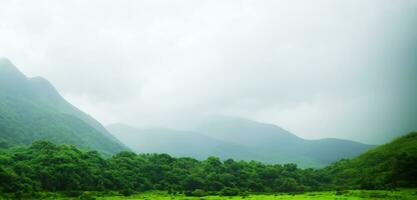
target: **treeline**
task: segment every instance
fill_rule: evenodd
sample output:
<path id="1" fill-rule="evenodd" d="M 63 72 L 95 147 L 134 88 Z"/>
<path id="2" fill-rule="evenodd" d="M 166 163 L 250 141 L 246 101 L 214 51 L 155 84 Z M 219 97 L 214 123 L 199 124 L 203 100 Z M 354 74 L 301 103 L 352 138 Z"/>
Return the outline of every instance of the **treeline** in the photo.
<path id="1" fill-rule="evenodd" d="M 214 157 L 201 161 L 190 158 L 175 158 L 165 154 L 137 154 L 130 152 L 122 152 L 111 157 L 104 158 L 96 151 L 83 151 L 73 146 L 65 145 L 58 145 L 45 141 L 36 141 L 30 147 L 11 148 L 3 149 L 0 154 L 0 192 L 17 196 L 32 195 L 37 192 L 61 192 L 71 195 L 79 195 L 83 191 L 117 191 L 124 195 L 151 190 L 163 190 L 172 193 L 185 193 L 186 195 L 201 196 L 212 194 L 229 195 L 229 196 L 255 192 L 296 192 L 363 187 L 370 189 L 401 186 L 416 186 L 416 174 L 417 155 L 392 158 L 394 166 L 380 165 L 375 169 L 370 166 L 362 166 L 366 171 L 362 171 L 353 163 L 361 163 L 357 161 L 344 160 L 324 169 L 300 169 L 294 164 L 278 165 L 280 164 L 268 165 L 253 161 L 235 161 L 231 159 L 222 161 Z M 367 173 L 378 174 L 373 177 L 360 177 Z M 379 179 L 375 183 L 369 180 L 375 177 Z"/>
<path id="2" fill-rule="evenodd" d="M 66 145 L 57 145 L 44 141 L 38 141 L 26 148 L 19 148 L 2 152 L 0 156 L 0 191 L 4 193 L 18 193 L 18 195 L 27 194 L 39 191 L 64 192 L 75 191 L 119 191 L 123 194 L 127 195 L 137 192 L 152 190 L 163 190 L 171 192 L 183 192 L 189 195 L 202 196 L 206 194 L 219 193 L 223 195 L 237 195 L 242 192 L 292 192 L 321 189 L 328 181 L 327 177 L 318 170 L 297 168 L 296 164 L 276 165 L 267 165 L 257 162 L 235 161 L 231 159 L 224 161 L 211 157 L 203 161 L 199 161 L 191 158 L 174 158 L 166 154 L 144 154 L 140 155 L 130 152 L 122 152 L 106 159 L 95 151 L 85 152 L 80 150 L 75 147 Z"/>

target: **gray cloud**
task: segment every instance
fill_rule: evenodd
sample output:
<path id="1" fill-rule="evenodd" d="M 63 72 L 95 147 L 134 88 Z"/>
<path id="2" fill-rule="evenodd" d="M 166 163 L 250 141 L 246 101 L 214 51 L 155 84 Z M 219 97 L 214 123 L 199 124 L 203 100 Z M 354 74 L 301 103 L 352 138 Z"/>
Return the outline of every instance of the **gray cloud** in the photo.
<path id="1" fill-rule="evenodd" d="M 417 69 L 416 61 L 417 45 L 416 14 L 417 2 L 410 0 L 388 1 L 366 0 L 332 1 L 328 0 L 312 1 L 95 1 L 38 1 L 0 0 L 0 55 L 10 58 L 22 71 L 30 76 L 40 75 L 49 79 L 68 100 L 106 124 L 116 122 L 124 122 L 140 126 L 178 126 L 197 115 L 214 114 L 234 115 L 277 124 L 305 138 L 340 137 L 372 143 L 380 143 L 400 134 L 417 129 L 417 95 L 415 90 Z"/>

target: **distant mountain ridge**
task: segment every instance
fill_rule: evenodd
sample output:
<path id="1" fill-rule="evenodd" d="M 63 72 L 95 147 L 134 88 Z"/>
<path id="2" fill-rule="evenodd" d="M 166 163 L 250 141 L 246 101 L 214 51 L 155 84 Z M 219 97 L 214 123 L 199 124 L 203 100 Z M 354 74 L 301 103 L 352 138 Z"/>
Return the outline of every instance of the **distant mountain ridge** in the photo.
<path id="1" fill-rule="evenodd" d="M 329 164 L 342 158 L 348 158 L 356 156 L 373 146 L 348 140 L 329 138 L 313 140 L 303 139 L 288 131 L 276 125 L 258 122 L 242 118 L 222 116 L 215 116 L 191 126 L 191 130 L 196 131 L 227 141 L 233 141 L 238 144 L 253 146 L 264 152 L 268 156 L 267 152 L 277 152 L 287 156 L 286 160 L 299 163 L 298 158 L 303 158 L 306 160 L 313 160 L 313 162 L 323 163 L 325 165 Z M 270 159 L 275 160 L 273 154 Z"/>
<path id="2" fill-rule="evenodd" d="M 98 150 L 104 153 L 115 153 L 119 151 L 128 149 L 122 143 L 115 138 L 97 121 L 63 99 L 50 82 L 41 77 L 28 78 L 15 67 L 8 59 L 2 58 L 0 61 L 0 139 L 12 144 L 28 144 L 35 140 L 45 139 L 58 143 L 72 144 L 84 148 L 92 150 Z"/>
<path id="3" fill-rule="evenodd" d="M 181 157 L 192 157 L 198 159 L 206 159 L 207 157 L 215 155 L 224 158 L 229 158 L 236 157 L 242 154 L 246 154 L 247 158 L 254 157 L 255 152 L 250 152 L 244 146 L 222 141 L 196 132 L 175 130 L 163 128 L 147 128 L 141 129 L 122 124 L 114 124 L 106 127 L 117 138 L 128 146 L 133 150 L 139 153 L 167 153 L 174 156 Z"/>
<path id="4" fill-rule="evenodd" d="M 202 119 L 202 120 L 189 126 L 189 131 L 181 131 L 169 129 L 146 129 L 134 128 L 127 125 L 120 124 L 108 126 L 107 129 L 115 136 L 127 145 L 133 150 L 139 153 L 155 152 L 171 154 L 177 156 L 188 156 L 198 158 L 204 158 L 209 154 L 206 152 L 213 152 L 211 155 L 225 159 L 230 158 L 241 160 L 255 160 L 270 163 L 295 163 L 303 167 L 322 167 L 343 158 L 351 158 L 363 152 L 372 147 L 372 145 L 362 144 L 354 141 L 335 139 L 305 140 L 273 124 L 266 124 L 241 118 L 219 116 Z"/>

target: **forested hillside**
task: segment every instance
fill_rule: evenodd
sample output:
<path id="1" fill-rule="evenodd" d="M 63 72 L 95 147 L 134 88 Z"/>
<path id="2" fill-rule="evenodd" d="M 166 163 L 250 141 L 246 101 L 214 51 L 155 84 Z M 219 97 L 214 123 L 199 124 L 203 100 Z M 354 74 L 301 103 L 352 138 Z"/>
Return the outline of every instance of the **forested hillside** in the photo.
<path id="1" fill-rule="evenodd" d="M 349 160 L 344 159 L 331 165 L 324 169 L 332 178 L 334 185 L 354 187 L 359 187 L 367 189 L 379 189 L 395 187 L 417 187 L 417 132 L 413 132 L 384 145 L 376 147 L 353 159 Z"/>
<path id="2" fill-rule="evenodd" d="M 98 122 L 63 99 L 51 84 L 46 80 L 40 77 L 32 78 L 26 78 L 8 59 L 0 59 L 0 140 L 12 144 L 30 144 L 35 140 L 49 140 L 58 143 L 72 144 L 86 149 L 97 150 L 101 152 L 110 154 L 118 152 L 127 148 L 115 138 Z"/>

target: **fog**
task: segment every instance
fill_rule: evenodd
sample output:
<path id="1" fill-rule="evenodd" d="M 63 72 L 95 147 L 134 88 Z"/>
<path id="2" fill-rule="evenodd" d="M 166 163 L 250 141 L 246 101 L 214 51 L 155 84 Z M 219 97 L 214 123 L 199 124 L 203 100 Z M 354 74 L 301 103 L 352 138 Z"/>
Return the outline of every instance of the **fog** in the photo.
<path id="1" fill-rule="evenodd" d="M 0 0 L 0 56 L 9 58 L 23 72 L 29 76 L 42 76 L 48 79 L 66 99 L 104 124 L 121 122 L 140 127 L 169 127 L 178 128 L 199 116 L 212 115 L 225 115 L 236 116 L 278 125 L 304 138 L 342 138 L 375 144 L 384 142 L 394 137 L 417 129 L 417 11 L 417 1 L 398 0 L 394 1 L 382 0 L 250 1 L 102 1 L 42 1 Z"/>

